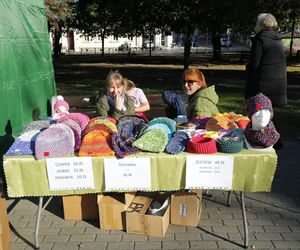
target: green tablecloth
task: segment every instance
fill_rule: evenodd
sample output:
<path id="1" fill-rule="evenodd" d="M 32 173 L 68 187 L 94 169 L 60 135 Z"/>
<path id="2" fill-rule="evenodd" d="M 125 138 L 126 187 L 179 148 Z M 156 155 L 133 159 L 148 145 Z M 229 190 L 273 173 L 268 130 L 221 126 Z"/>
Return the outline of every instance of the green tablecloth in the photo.
<path id="1" fill-rule="evenodd" d="M 92 159 L 95 189 L 80 190 L 50 191 L 49 187 L 45 160 L 35 160 L 33 156 L 4 156 L 4 169 L 7 185 L 8 197 L 68 195 L 75 194 L 97 193 L 105 191 L 104 174 L 104 157 L 93 157 Z M 244 150 L 236 154 L 233 154 L 234 158 L 232 189 L 237 191 L 252 192 L 257 192 L 270 191 L 277 163 L 277 156 L 274 150 L 269 152 Z M 164 153 L 157 154 L 153 153 L 141 153 L 130 157 L 150 157 L 151 161 L 151 191 L 168 190 L 177 190 L 185 188 L 185 170 L 186 156 L 193 154 L 183 153 L 176 155 L 172 155 Z M 215 155 L 222 155 L 222 153 L 218 153 Z"/>

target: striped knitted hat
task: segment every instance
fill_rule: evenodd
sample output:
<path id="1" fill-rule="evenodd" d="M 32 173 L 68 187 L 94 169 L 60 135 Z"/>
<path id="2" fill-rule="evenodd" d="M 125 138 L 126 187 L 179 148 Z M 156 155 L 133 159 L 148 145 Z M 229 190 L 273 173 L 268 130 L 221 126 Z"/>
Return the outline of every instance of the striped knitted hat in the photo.
<path id="1" fill-rule="evenodd" d="M 159 129 L 152 129 L 144 133 L 140 138 L 133 142 L 133 146 L 142 150 L 143 151 L 153 152 L 160 153 L 158 152 L 163 152 L 168 142 L 168 139 L 166 133 Z"/>
<path id="2" fill-rule="evenodd" d="M 60 123 L 61 124 L 54 124 L 45 130 L 38 134 L 35 143 L 35 155 L 37 160 L 42 159 L 48 157 L 55 157 L 69 155 L 73 155 L 74 151 L 75 142 L 74 135 L 70 127 L 64 124 Z"/>
<path id="3" fill-rule="evenodd" d="M 84 132 L 84 135 L 88 133 L 93 130 L 104 130 L 108 132 L 110 134 L 117 131 L 117 127 L 116 127 L 115 123 L 114 123 L 107 119 L 98 119 L 90 122 L 87 126 Z"/>
<path id="4" fill-rule="evenodd" d="M 79 156 L 112 156 L 116 153 L 112 150 L 111 141 L 111 135 L 107 131 L 101 130 L 93 130 L 84 136 L 79 152 Z"/>

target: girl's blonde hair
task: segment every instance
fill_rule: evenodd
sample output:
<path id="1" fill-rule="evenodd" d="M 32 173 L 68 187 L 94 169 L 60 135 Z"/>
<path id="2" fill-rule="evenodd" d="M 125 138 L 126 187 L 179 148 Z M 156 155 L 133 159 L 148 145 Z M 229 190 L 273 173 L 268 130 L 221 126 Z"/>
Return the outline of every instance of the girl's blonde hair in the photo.
<path id="1" fill-rule="evenodd" d="M 126 91 L 127 91 L 135 87 L 135 86 L 134 82 L 126 78 L 124 78 L 124 87 Z"/>
<path id="2" fill-rule="evenodd" d="M 117 71 L 110 71 L 108 75 L 107 76 L 106 81 L 107 87 L 111 87 L 114 81 L 115 83 L 116 81 L 117 86 L 121 86 L 122 85 L 123 87 L 124 83 L 124 79 L 122 75 Z"/>
<path id="3" fill-rule="evenodd" d="M 268 13 L 262 13 L 258 15 L 255 30 L 255 32 L 258 33 L 264 29 L 268 29 L 277 30 L 278 28 L 278 24 L 275 17 L 272 14 Z"/>
<path id="4" fill-rule="evenodd" d="M 203 74 L 199 69 L 195 68 L 189 68 L 191 69 L 186 69 L 183 73 L 182 80 L 195 80 L 198 84 L 200 87 L 200 89 L 203 89 L 207 87 L 204 75 Z"/>

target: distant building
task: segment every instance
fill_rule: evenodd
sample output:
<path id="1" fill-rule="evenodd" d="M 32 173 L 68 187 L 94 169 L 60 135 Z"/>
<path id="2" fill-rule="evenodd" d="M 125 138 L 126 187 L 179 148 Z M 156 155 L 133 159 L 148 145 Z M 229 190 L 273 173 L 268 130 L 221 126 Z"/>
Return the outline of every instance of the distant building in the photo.
<path id="1" fill-rule="evenodd" d="M 93 36 L 87 36 L 79 32 L 75 31 L 71 31 L 67 33 L 64 33 L 61 39 L 62 52 L 73 52 L 96 53 L 100 53 L 102 48 L 102 42 L 100 36 L 91 37 Z M 132 49 L 140 49 L 146 46 L 145 44 L 148 43 L 149 45 L 149 41 L 141 36 L 121 37 L 116 37 L 111 35 L 104 39 L 104 48 L 105 52 L 114 52 L 128 47 Z M 153 40 L 151 44 L 154 44 L 155 47 L 171 47 L 172 41 L 172 36 L 159 34 L 153 35 Z"/>

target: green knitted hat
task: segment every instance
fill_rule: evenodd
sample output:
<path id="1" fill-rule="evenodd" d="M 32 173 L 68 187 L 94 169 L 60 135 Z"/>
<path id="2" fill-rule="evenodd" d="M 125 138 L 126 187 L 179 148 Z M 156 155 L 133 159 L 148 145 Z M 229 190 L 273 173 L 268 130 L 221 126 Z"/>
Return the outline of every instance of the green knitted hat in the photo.
<path id="1" fill-rule="evenodd" d="M 166 134 L 162 130 L 158 129 L 151 129 L 144 134 L 132 144 L 135 147 L 140 149 L 144 151 L 154 152 L 159 153 L 159 152 L 163 152 L 168 142 L 168 138 Z"/>

